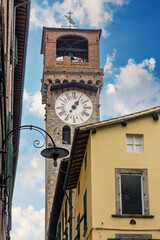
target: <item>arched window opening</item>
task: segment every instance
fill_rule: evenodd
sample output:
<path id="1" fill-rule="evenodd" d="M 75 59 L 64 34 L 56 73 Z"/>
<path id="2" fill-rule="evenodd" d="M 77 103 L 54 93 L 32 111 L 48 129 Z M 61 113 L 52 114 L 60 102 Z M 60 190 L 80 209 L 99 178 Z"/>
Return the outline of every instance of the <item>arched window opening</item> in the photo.
<path id="1" fill-rule="evenodd" d="M 97 82 L 96 80 L 96 85 L 99 87 L 103 86 L 102 85 L 102 83 L 99 79 Z"/>
<path id="2" fill-rule="evenodd" d="M 48 83 L 51 84 L 52 84 L 52 80 L 51 79 L 47 79 Z"/>
<path id="3" fill-rule="evenodd" d="M 69 126 L 64 126 L 63 129 L 63 133 L 62 137 L 63 135 L 62 143 L 65 144 L 71 144 L 71 130 Z"/>
<path id="4" fill-rule="evenodd" d="M 68 80 L 66 79 L 62 81 L 64 82 L 62 83 L 68 83 Z"/>
<path id="5" fill-rule="evenodd" d="M 55 82 L 55 84 L 60 84 L 61 83 L 59 79 L 56 79 Z"/>
<path id="6" fill-rule="evenodd" d="M 92 85 L 92 80 L 89 80 L 87 83 L 87 84 Z"/>
<path id="7" fill-rule="evenodd" d="M 80 80 L 80 83 L 85 83 L 85 81 L 84 80 Z"/>
<path id="8" fill-rule="evenodd" d="M 67 36 L 63 36 L 57 39 L 56 52 L 56 61 L 62 61 L 64 60 L 64 56 L 70 56 L 72 62 L 87 62 L 88 60 L 88 40 L 83 37 L 75 35 L 65 35 Z"/>

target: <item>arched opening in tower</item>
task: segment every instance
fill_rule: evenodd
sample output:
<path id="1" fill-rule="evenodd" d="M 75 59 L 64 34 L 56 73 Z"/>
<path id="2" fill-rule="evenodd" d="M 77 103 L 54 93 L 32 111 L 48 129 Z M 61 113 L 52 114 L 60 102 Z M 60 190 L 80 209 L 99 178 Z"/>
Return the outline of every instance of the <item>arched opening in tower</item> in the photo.
<path id="1" fill-rule="evenodd" d="M 86 38 L 76 35 L 66 35 L 57 39 L 56 52 L 56 61 L 63 61 L 65 56 L 71 57 L 71 61 L 74 62 L 88 62 L 88 41 Z"/>

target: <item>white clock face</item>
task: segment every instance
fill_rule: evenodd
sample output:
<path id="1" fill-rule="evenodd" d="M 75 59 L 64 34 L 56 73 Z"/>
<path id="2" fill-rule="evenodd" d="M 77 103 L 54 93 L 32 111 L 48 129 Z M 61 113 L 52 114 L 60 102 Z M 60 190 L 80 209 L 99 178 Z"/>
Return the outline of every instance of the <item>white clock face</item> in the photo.
<path id="1" fill-rule="evenodd" d="M 89 119 L 92 114 L 93 108 L 92 102 L 91 101 L 88 96 L 83 93 L 78 91 L 72 90 L 73 91 L 68 91 L 60 95 L 57 99 L 55 105 L 55 111 L 59 118 L 63 121 L 69 124 L 79 124 L 83 123 Z"/>

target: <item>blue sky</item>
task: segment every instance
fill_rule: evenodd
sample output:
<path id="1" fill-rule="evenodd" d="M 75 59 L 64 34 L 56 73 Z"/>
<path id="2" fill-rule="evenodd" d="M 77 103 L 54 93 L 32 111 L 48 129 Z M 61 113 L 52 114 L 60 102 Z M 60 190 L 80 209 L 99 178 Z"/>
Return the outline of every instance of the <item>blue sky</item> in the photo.
<path id="1" fill-rule="evenodd" d="M 42 32 L 42 27 L 59 27 L 67 25 L 67 20 L 64 16 L 70 9 L 73 13 L 73 19 L 80 28 L 102 28 L 102 34 L 100 44 L 100 54 L 101 66 L 104 70 L 104 84 L 101 93 L 100 101 L 101 103 L 101 120 L 138 111 L 160 105 L 160 55 L 159 51 L 160 39 L 160 13 L 159 15 L 160 4 L 160 0 L 64 0 L 58 1 L 36 0 L 32 0 L 29 36 L 28 45 L 24 95 L 22 124 L 32 124 L 44 128 L 44 110 L 41 104 L 41 97 L 40 92 L 43 64 L 43 57 L 40 53 Z M 40 151 L 34 148 L 32 142 L 37 138 L 42 140 L 35 132 L 23 131 L 21 134 L 21 139 L 19 159 L 13 204 L 13 223 L 12 240 L 44 240 L 44 159 L 40 157 Z"/>

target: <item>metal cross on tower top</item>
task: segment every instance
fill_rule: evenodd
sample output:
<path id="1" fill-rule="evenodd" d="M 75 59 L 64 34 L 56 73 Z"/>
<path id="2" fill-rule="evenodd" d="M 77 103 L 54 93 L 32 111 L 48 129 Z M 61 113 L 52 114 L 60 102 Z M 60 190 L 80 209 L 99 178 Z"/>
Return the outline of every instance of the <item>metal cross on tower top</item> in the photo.
<path id="1" fill-rule="evenodd" d="M 69 16 L 65 15 L 65 16 L 69 22 L 69 28 L 74 27 L 76 27 L 75 23 L 71 17 L 71 14 L 74 14 L 70 11 L 67 13 L 68 15 Z"/>

